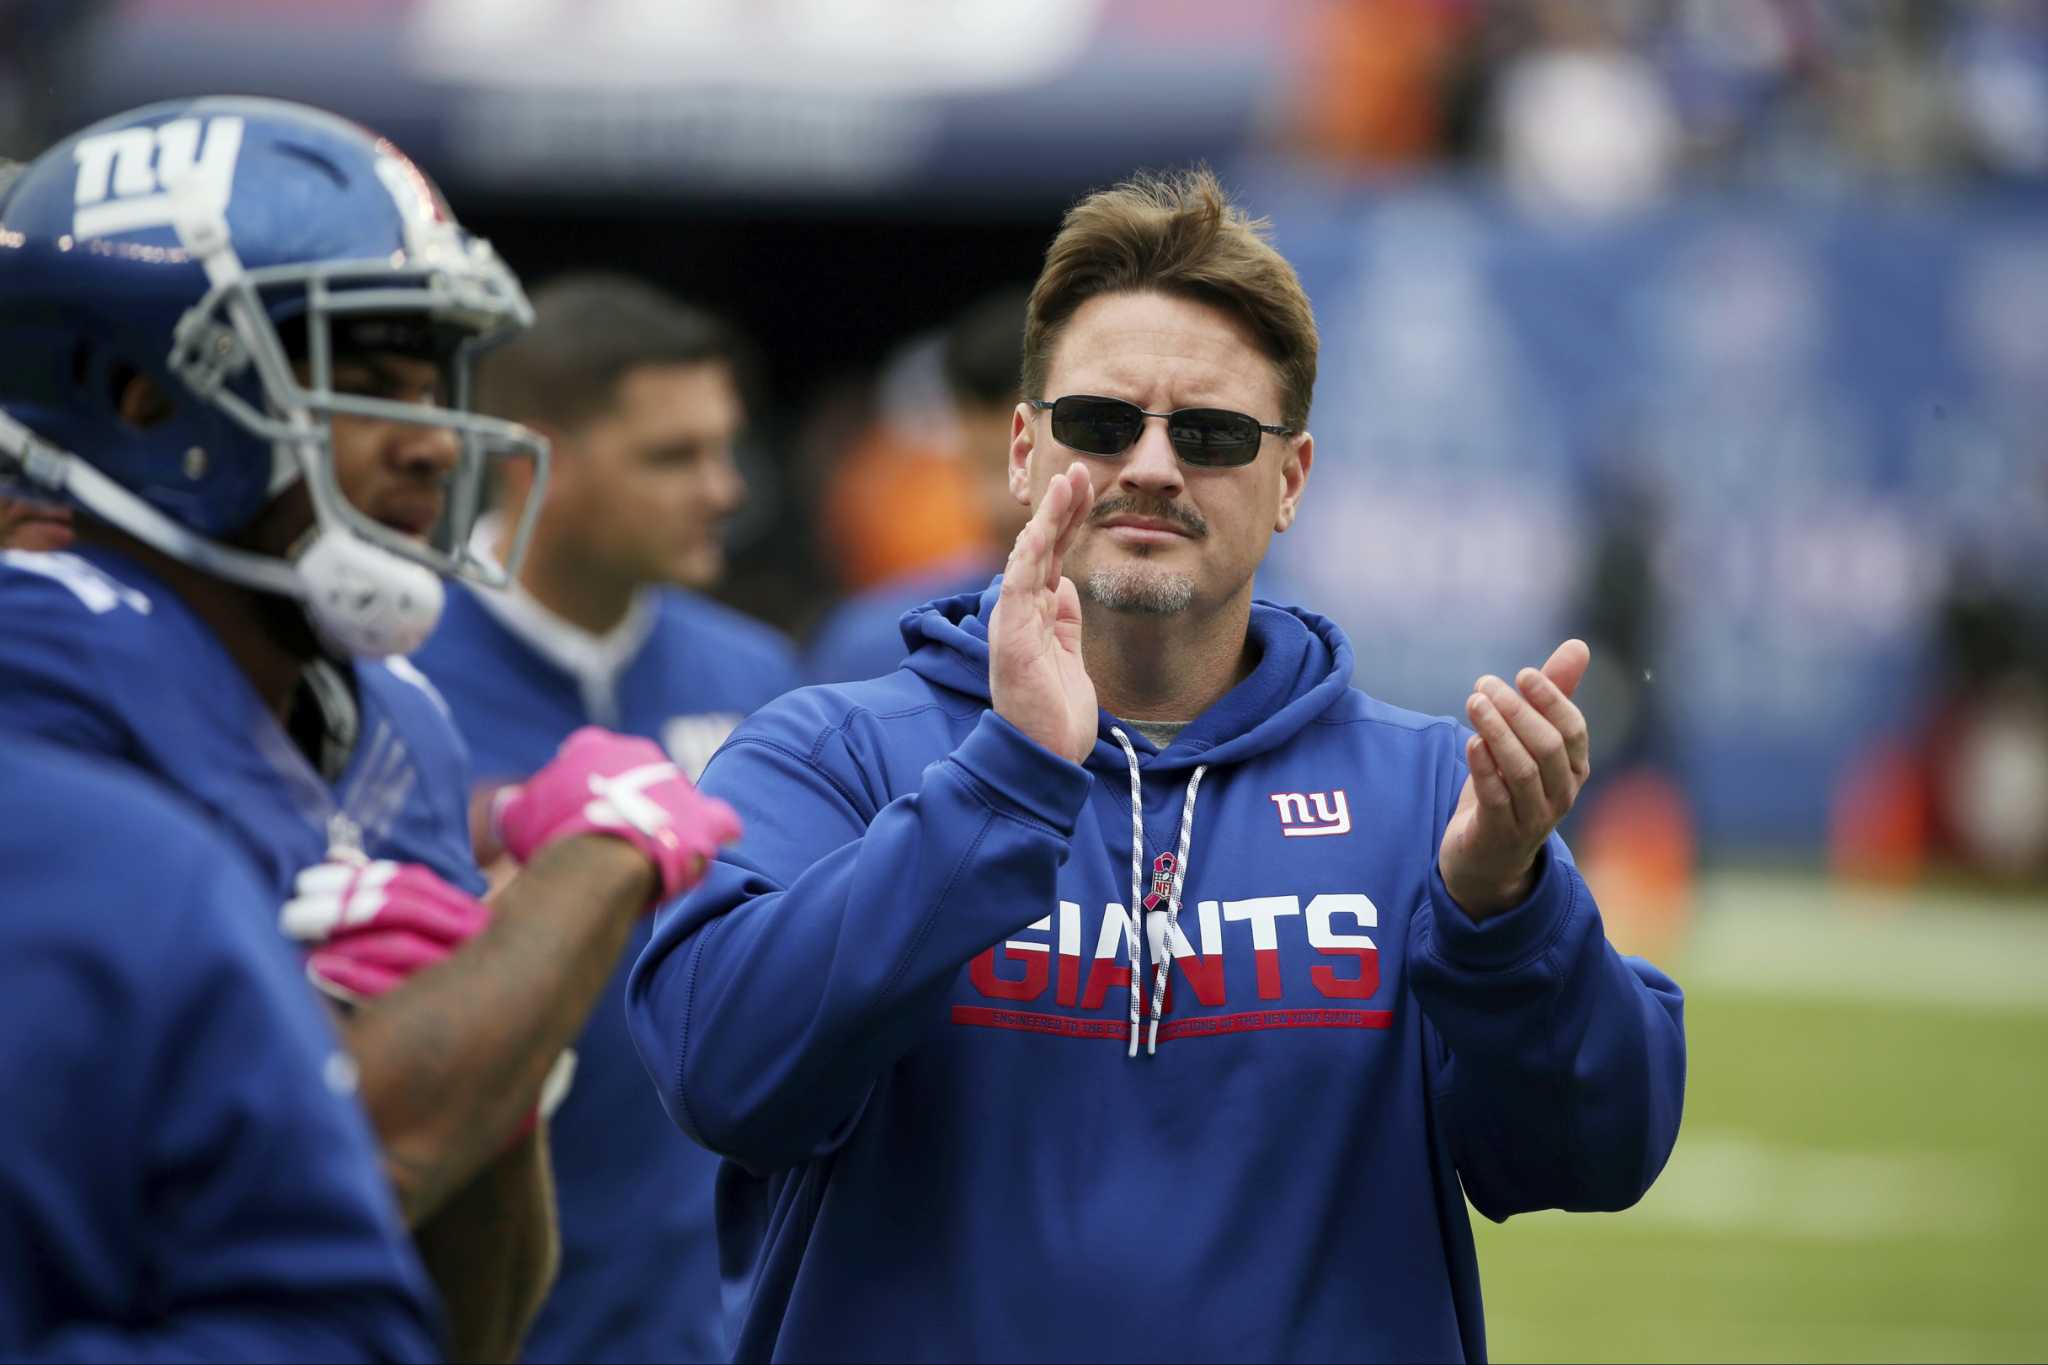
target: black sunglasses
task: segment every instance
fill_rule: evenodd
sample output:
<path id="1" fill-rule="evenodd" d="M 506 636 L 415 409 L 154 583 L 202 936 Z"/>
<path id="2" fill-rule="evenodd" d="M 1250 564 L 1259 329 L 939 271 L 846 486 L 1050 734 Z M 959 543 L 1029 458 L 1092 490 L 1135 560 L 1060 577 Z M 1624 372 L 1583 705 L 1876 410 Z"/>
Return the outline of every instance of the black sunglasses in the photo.
<path id="1" fill-rule="evenodd" d="M 1123 454 L 1139 440 L 1146 418 L 1159 417 L 1166 421 L 1168 437 L 1179 459 L 1186 464 L 1207 467 L 1234 467 L 1251 463 L 1258 454 L 1263 434 L 1294 436 L 1296 429 L 1260 423 L 1250 414 L 1219 408 L 1186 408 L 1167 413 L 1151 413 L 1126 400 L 1092 395 L 1068 395 L 1055 400 L 1027 399 L 1034 409 L 1051 413 L 1051 432 L 1060 443 L 1086 454 L 1107 457 Z"/>

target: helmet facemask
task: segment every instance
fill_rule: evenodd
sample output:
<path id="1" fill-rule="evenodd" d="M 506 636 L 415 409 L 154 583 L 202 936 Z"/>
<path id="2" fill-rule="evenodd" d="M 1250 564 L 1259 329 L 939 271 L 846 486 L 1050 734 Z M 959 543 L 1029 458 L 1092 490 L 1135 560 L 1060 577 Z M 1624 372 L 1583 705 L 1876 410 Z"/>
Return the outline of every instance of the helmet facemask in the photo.
<path id="1" fill-rule="evenodd" d="M 303 480 L 315 521 L 294 549 L 289 592 L 305 602 L 310 620 L 327 645 L 347 653 L 406 653 L 424 643 L 442 608 L 441 574 L 500 588 L 513 581 L 530 537 L 547 477 L 546 441 L 525 427 L 467 411 L 476 357 L 531 322 L 531 310 L 513 277 L 485 244 L 448 229 L 425 240 L 418 259 L 303 263 L 244 270 L 218 217 L 202 213 L 178 221 L 179 236 L 206 268 L 211 288 L 176 326 L 168 369 L 196 396 L 271 449 L 271 499 Z M 336 477 L 333 422 L 338 415 L 451 429 L 461 448 L 440 522 L 425 541 L 380 523 L 350 502 Z M 339 340 L 379 329 L 439 338 L 432 348 L 448 388 L 446 406 L 337 392 L 333 381 Z M 534 486 L 504 557 L 477 553 L 471 542 L 495 460 L 532 459 Z M 263 589 L 278 583 L 250 581 L 236 571 L 249 554 L 235 551 L 203 566 Z M 304 381 L 274 319 L 281 315 L 303 334 Z M 244 395 L 243 375 L 253 375 L 261 406 Z"/>
<path id="2" fill-rule="evenodd" d="M 540 503 L 529 497 L 505 561 L 473 551 L 470 539 L 498 461 L 531 459 L 537 488 L 544 482 L 548 452 L 545 440 L 523 426 L 468 411 L 477 357 L 530 322 L 530 310 L 512 277 L 482 243 L 472 243 L 464 272 L 379 261 L 278 266 L 240 273 L 214 286 L 178 323 L 168 369 L 200 400 L 210 403 L 273 451 L 269 492 L 273 498 L 303 479 L 313 508 L 316 533 L 338 530 L 437 573 L 502 588 L 517 571 Z M 448 483 L 446 514 L 425 542 L 382 524 L 349 502 L 335 472 L 333 420 L 338 415 L 448 429 L 458 435 L 461 453 Z M 445 377 L 445 405 L 398 401 L 335 390 L 336 361 L 372 347 L 431 360 Z M 252 373 L 262 396 L 260 408 L 235 380 Z"/>

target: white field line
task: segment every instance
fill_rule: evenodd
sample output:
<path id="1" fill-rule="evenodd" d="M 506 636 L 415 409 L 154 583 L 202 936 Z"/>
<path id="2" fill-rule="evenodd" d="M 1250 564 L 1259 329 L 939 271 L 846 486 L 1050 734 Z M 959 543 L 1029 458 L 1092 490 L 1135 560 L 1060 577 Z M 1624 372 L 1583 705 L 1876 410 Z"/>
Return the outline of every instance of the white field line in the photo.
<path id="1" fill-rule="evenodd" d="M 1940 894 L 1843 888 L 1817 878 L 1719 872 L 1701 880 L 1689 938 L 1671 965 L 1681 985 L 1715 993 L 1744 992 L 1792 998 L 1935 1006 L 1989 1012 L 2048 1012 L 2048 908 Z"/>
<path id="2" fill-rule="evenodd" d="M 1860 1243 L 1881 1239 L 1977 1239 L 2001 1233 L 2016 1213 L 2007 1195 L 2010 1183 L 1997 1162 L 1918 1150 L 1836 1150 L 1784 1144 L 1729 1130 L 1685 1131 L 1666 1170 L 1640 1204 L 1617 1217 L 1630 1226 L 1711 1235 L 1751 1234 L 1801 1242 Z M 1574 1216 L 1548 1211 L 1524 1216 L 1545 1222 Z"/>

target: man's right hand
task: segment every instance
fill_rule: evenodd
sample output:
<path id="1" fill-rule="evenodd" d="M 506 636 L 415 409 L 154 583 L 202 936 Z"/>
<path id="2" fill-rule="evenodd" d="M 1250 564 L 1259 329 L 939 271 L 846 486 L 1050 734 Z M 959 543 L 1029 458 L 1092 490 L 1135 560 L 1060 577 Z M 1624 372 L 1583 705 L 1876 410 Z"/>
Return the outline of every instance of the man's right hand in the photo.
<path id="1" fill-rule="evenodd" d="M 995 712 L 1048 750 L 1079 764 L 1092 751 L 1098 731 L 1098 701 L 1082 658 L 1082 619 L 1075 583 L 1062 576 L 1062 561 L 1092 507 L 1093 492 L 1086 465 L 1078 461 L 1052 480 L 1013 548 L 989 627 L 991 701 Z"/>

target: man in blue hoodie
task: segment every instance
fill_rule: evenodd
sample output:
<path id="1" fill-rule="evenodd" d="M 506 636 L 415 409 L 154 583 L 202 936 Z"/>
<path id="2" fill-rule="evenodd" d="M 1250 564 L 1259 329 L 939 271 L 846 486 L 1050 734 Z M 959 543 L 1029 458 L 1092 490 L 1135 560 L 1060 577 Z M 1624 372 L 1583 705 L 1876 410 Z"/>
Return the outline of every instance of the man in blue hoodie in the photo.
<path id="1" fill-rule="evenodd" d="M 743 812 L 749 834 L 691 896 L 665 909 L 628 989 L 633 1036 L 674 1120 L 724 1159 L 718 1208 L 727 1304 L 739 1359 L 1483 1359 L 1486 1346 L 1466 1199 L 1494 1219 L 1528 1209 L 1621 1209 L 1643 1194 L 1676 1141 L 1685 1068 L 1679 989 L 1653 966 L 1618 957 L 1555 829 L 1587 777 L 1587 725 L 1570 700 L 1588 653 L 1568 640 L 1542 668 L 1480 679 L 1465 706 L 1472 728 L 1387 707 L 1351 688 L 1352 646 L 1327 619 L 1251 600 L 1251 580 L 1272 535 L 1293 522 L 1315 454 L 1306 424 L 1317 359 L 1314 319 L 1294 272 L 1206 172 L 1122 185 L 1079 202 L 1053 242 L 1029 308 L 1011 487 L 1036 508 L 996 584 L 934 605 L 905 628 L 915 648 L 891 676 L 785 696 L 743 725 L 704 776 Z"/>

